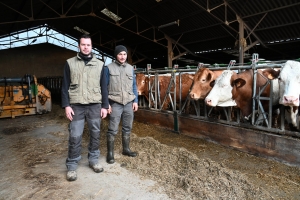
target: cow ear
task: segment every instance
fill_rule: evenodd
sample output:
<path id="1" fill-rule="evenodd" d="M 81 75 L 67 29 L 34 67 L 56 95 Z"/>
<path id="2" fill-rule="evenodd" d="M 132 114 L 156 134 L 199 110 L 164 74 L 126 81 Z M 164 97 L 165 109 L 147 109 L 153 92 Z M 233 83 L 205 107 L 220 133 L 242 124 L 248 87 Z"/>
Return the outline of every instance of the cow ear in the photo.
<path id="1" fill-rule="evenodd" d="M 194 79 L 194 75 L 190 75 L 188 76 L 192 81 Z"/>
<path id="2" fill-rule="evenodd" d="M 266 69 L 262 72 L 264 76 L 271 80 L 275 79 L 276 77 L 277 79 L 280 73 L 280 70 L 277 71 L 273 69 L 269 68 L 267 69 Z"/>
<path id="3" fill-rule="evenodd" d="M 243 87 L 246 83 L 247 82 L 243 79 L 239 78 L 235 80 L 231 83 L 232 88 L 234 86 L 236 86 L 238 88 Z"/>
<path id="4" fill-rule="evenodd" d="M 215 80 L 214 80 L 210 82 L 210 86 L 213 87 L 214 87 L 215 83 Z"/>
<path id="5" fill-rule="evenodd" d="M 211 73 L 208 74 L 206 79 L 208 80 L 206 81 L 210 81 L 212 78 L 212 77 Z"/>

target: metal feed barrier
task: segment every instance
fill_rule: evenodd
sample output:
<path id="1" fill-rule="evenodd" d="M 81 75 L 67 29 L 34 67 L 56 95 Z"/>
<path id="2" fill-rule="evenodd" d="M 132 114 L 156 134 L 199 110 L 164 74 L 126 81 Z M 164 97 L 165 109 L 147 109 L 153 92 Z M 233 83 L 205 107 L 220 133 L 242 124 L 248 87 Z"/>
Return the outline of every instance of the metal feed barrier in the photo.
<path id="1" fill-rule="evenodd" d="M 205 104 L 203 100 L 192 100 L 189 95 L 190 91 L 189 91 L 188 96 L 184 102 L 181 101 L 182 97 L 182 88 L 181 75 L 184 73 L 195 73 L 203 65 L 201 64 L 197 67 L 162 69 L 147 69 L 135 73 L 144 73 L 149 79 L 152 75 L 155 77 L 153 82 L 148 82 L 149 93 L 148 100 L 148 103 L 144 96 L 139 96 L 139 104 L 140 108 L 169 113 L 175 116 L 182 116 L 196 118 L 204 120 L 236 126 L 266 131 L 277 134 L 288 135 L 295 137 L 300 138 L 298 131 L 291 131 L 286 129 L 287 125 L 285 122 L 285 111 L 284 106 L 280 106 L 280 127 L 271 127 L 274 122 L 272 111 L 272 97 L 264 97 L 260 96 L 269 84 L 271 89 L 270 94 L 272 94 L 272 81 L 267 79 L 267 84 L 260 88 L 257 96 L 256 93 L 256 81 L 258 74 L 256 70 L 266 68 L 277 68 L 282 66 L 286 62 L 285 60 L 268 62 L 260 62 L 257 54 L 253 54 L 252 63 L 247 65 L 237 65 L 234 60 L 231 60 L 227 66 L 221 66 L 217 64 L 213 66 L 207 66 L 208 69 L 212 70 L 235 70 L 239 72 L 246 69 L 252 69 L 254 73 L 253 87 L 252 108 L 252 114 L 249 121 L 240 118 L 240 113 L 239 109 L 232 107 L 210 107 Z M 159 86 L 158 77 L 165 74 L 171 76 L 165 96 L 161 97 L 160 92 L 161 88 Z M 166 98 L 170 100 L 169 110 L 162 110 L 162 108 L 166 102 Z M 269 101 L 269 110 L 264 110 L 261 101 Z M 176 76 L 179 76 L 179 91 L 176 90 Z M 179 93 L 180 100 L 176 102 L 176 93 Z M 219 117 L 215 115 L 214 112 L 219 113 Z M 175 132 L 179 127 L 174 127 Z"/>

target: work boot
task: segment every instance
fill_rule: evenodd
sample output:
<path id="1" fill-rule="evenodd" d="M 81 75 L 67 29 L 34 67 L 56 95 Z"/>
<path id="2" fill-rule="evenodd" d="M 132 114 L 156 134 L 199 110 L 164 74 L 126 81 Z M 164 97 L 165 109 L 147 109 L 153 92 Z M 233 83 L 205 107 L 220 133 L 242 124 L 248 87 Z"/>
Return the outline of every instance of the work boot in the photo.
<path id="1" fill-rule="evenodd" d="M 115 162 L 114 157 L 114 136 L 109 135 L 108 137 L 107 135 L 107 163 L 109 164 L 113 164 Z"/>
<path id="2" fill-rule="evenodd" d="M 136 157 L 137 155 L 137 153 L 136 152 L 132 152 L 129 147 L 130 139 L 130 135 L 129 135 L 124 136 L 123 134 L 122 139 L 123 150 L 122 154 L 125 155 L 132 157 Z"/>
<path id="3" fill-rule="evenodd" d="M 93 169 L 94 172 L 99 173 L 104 171 L 102 166 L 101 165 L 97 163 L 98 164 L 91 165 L 93 164 L 89 164 L 89 167 Z"/>
<path id="4" fill-rule="evenodd" d="M 75 181 L 77 179 L 77 175 L 76 171 L 72 170 L 71 170 L 67 172 L 67 180 L 70 181 Z"/>

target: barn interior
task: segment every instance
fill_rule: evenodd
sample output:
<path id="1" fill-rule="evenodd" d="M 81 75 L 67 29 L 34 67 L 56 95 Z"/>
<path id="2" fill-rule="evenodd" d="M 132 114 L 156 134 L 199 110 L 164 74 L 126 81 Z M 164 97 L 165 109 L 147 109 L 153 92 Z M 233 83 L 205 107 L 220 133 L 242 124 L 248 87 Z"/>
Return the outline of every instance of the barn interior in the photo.
<path id="1" fill-rule="evenodd" d="M 60 0 L 56 1 L 44 0 L 22 0 L 16 1 L 0 0 L 0 86 L 6 85 L 4 80 L 32 75 L 51 92 L 52 110 L 45 115 L 16 117 L 15 119 L 0 119 L 3 147 L 0 151 L 2 160 L 6 160 L 6 149 L 14 149 L 16 155 L 20 149 L 23 155 L 31 156 L 34 163 L 27 159 L 26 172 L 16 177 L 11 169 L 10 161 L 3 162 L 3 173 L 8 174 L 2 180 L 0 196 L 14 199 L 39 198 L 68 199 L 70 191 L 74 191 L 74 187 L 65 182 L 64 159 L 67 125 L 63 111 L 60 107 L 60 86 L 66 59 L 75 56 L 78 51 L 76 39 L 86 32 L 92 36 L 94 54 L 106 63 L 113 59 L 113 52 L 116 45 L 125 45 L 128 49 L 128 63 L 145 70 L 150 63 L 152 69 L 171 68 L 175 65 L 182 69 L 197 66 L 201 63 L 207 66 L 222 65 L 227 66 L 233 59 L 237 65 L 247 65 L 251 63 L 253 54 L 257 54 L 260 60 L 275 61 L 295 60 L 300 58 L 298 49 L 300 42 L 300 2 L 296 0 L 281 1 L 277 0 L 201 0 L 144 0 L 140 1 L 120 0 Z M 142 128 L 134 130 L 139 133 L 132 143 L 144 153 L 137 161 L 147 169 L 151 168 L 153 171 L 134 169 L 150 179 L 160 172 L 161 179 L 155 178 L 171 199 L 182 199 L 187 196 L 191 199 L 218 198 L 223 196 L 218 191 L 219 184 L 212 183 L 215 190 L 205 196 L 207 187 L 199 187 L 208 182 L 200 177 L 212 173 L 211 166 L 222 174 L 221 178 L 212 177 L 225 187 L 223 191 L 227 191 L 224 198 L 239 198 L 243 197 L 251 199 L 300 199 L 298 188 L 300 182 L 299 131 L 285 131 L 268 127 L 258 128 L 254 132 L 249 124 L 242 126 L 225 122 L 213 123 L 211 119 L 204 121 L 195 117 L 179 116 L 179 112 L 146 109 L 142 107 L 136 114 L 136 125 Z M 126 182 L 122 185 L 108 183 L 104 185 L 98 180 L 94 181 L 102 187 L 108 187 L 106 199 L 133 199 L 140 195 L 152 199 L 163 199 L 168 197 L 143 192 L 140 187 L 142 180 L 133 180 L 133 186 L 139 188 L 135 193 L 127 194 Z M 176 173 L 191 171 L 197 171 L 195 160 L 204 164 L 199 167 L 204 170 L 195 181 L 195 173 L 188 178 L 181 176 L 174 182 L 163 175 L 163 164 L 170 170 L 175 164 L 164 159 L 173 153 L 169 148 L 178 145 L 176 151 L 181 157 L 177 158 L 182 166 Z M 87 187 L 93 176 L 88 175 L 76 187 L 81 198 L 101 199 L 102 189 Z M 107 176 L 107 179 L 119 177 L 130 180 L 132 174 L 122 177 L 123 169 L 132 170 L 136 162 L 120 157 L 120 168 L 105 166 L 109 170 L 116 170 L 113 177 Z M 40 143 L 55 136 L 59 143 L 45 143 L 45 151 L 33 145 L 35 140 Z M 9 194 L 9 190 L 16 186 L 13 180 L 22 177 L 22 187 L 15 193 Z M 153 149 L 163 149 L 170 154 L 158 157 Z M 140 138 L 150 136 L 163 143 L 158 145 L 156 141 L 147 142 Z M 143 144 L 153 155 L 149 161 L 143 149 Z M 255 182 L 237 178 L 248 174 L 250 179 L 255 177 Z M 239 180 L 232 185 L 221 182 L 225 180 Z M 164 129 L 154 130 L 149 128 L 151 123 Z M 206 160 L 206 156 L 216 156 L 213 162 Z M 223 165 L 230 166 L 230 171 L 223 170 Z M 36 150 L 39 156 L 26 152 Z M 20 135 L 4 131 L 16 130 Z M 59 149 L 47 149 L 58 144 Z M 58 123 L 60 130 L 51 128 Z M 50 170 L 44 174 L 43 166 Z M 147 162 L 155 162 L 150 168 Z M 190 151 L 199 156 L 197 160 Z M 43 154 L 50 156 L 41 160 Z M 194 150 L 189 144 L 198 146 Z M 225 153 L 223 146 L 231 152 Z M 54 161 L 55 167 L 51 166 L 50 161 Z M 74 40 L 71 44 L 66 38 Z M 70 196 L 76 198 L 77 192 Z M 266 129 L 273 130 L 271 135 Z M 59 169 L 57 177 L 53 175 Z M 61 182 L 57 186 L 52 182 Z M 115 186 L 121 188 L 115 192 Z M 28 137 L 33 132 L 33 139 Z M 252 172 L 245 171 L 251 167 Z M 39 183 L 38 187 L 31 182 Z M 179 147 L 187 148 L 187 152 Z M 28 129 L 25 124 L 31 124 Z M 195 190 L 201 190 L 201 195 Z M 196 107 L 197 102 L 191 103 Z M 187 160 L 190 164 L 186 168 Z M 106 150 L 103 145 L 102 152 Z"/>

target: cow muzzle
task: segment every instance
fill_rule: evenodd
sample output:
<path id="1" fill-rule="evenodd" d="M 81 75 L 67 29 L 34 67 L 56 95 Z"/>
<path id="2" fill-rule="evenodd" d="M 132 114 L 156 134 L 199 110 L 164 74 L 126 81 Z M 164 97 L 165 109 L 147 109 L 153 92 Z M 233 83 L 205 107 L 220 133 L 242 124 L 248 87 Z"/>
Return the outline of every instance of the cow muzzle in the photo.
<path id="1" fill-rule="evenodd" d="M 283 100 L 283 104 L 286 105 L 295 106 L 299 106 L 299 97 L 291 96 L 284 96 Z"/>
<path id="2" fill-rule="evenodd" d="M 196 97 L 198 96 L 194 93 L 190 93 L 190 95 L 191 99 L 198 100 L 199 98 L 200 97 Z"/>

